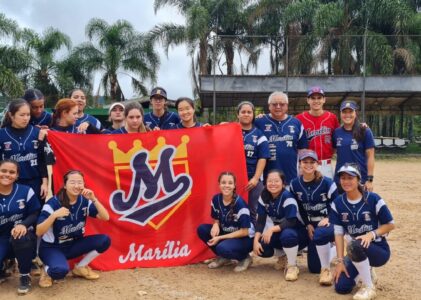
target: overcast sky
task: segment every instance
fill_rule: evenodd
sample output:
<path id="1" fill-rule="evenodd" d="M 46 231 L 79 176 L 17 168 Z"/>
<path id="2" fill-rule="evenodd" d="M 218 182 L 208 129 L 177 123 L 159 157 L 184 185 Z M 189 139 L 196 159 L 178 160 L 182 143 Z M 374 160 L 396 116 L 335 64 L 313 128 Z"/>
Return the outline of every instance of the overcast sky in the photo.
<path id="1" fill-rule="evenodd" d="M 91 18 L 102 18 L 110 24 L 120 19 L 124 19 L 130 22 L 138 32 L 148 32 L 155 24 L 166 22 L 172 22 L 184 25 L 184 18 L 172 7 L 164 7 L 155 14 L 153 8 L 153 0 L 123 0 L 119 1 L 113 0 L 0 0 L 0 11 L 8 17 L 17 21 L 20 27 L 28 27 L 40 33 L 50 26 L 56 28 L 70 36 L 74 47 L 87 40 L 85 33 L 85 26 Z M 161 58 L 161 65 L 159 70 L 157 84 L 167 89 L 169 98 L 177 98 L 181 96 L 192 96 L 190 68 L 190 59 L 184 46 L 170 49 L 168 59 L 163 53 L 160 46 L 158 48 Z M 130 98 L 133 94 L 128 78 L 121 83 L 126 98 Z M 94 88 L 96 90 L 99 85 L 96 81 Z"/>

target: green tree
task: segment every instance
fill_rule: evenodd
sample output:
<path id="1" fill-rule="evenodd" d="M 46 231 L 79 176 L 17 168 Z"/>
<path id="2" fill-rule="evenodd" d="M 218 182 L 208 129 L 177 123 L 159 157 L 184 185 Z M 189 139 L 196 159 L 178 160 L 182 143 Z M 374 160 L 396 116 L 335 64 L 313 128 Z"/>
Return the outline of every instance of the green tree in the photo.
<path id="1" fill-rule="evenodd" d="M 20 72 L 26 68 L 27 55 L 23 52 L 13 46 L 7 45 L 0 45 L 0 93 L 12 97 L 20 97 L 23 93 L 23 85 L 19 78 L 16 74 Z M 6 18 L 4 14 L 0 14 L 0 37 L 5 38 L 9 38 L 13 41 L 18 38 L 19 30 L 18 24 L 13 20 Z"/>
<path id="2" fill-rule="evenodd" d="M 112 24 L 108 24 L 105 20 L 95 18 L 90 20 L 86 27 L 86 34 L 89 41 L 75 48 L 72 54 L 72 59 L 83 61 L 84 70 L 81 72 L 88 74 L 94 71 L 102 72 L 101 85 L 107 95 L 114 101 L 121 101 L 125 99 L 119 83 L 119 77 L 125 75 L 131 78 L 133 90 L 147 96 L 148 92 L 143 82 L 147 79 L 154 83 L 156 80 L 156 72 L 159 65 L 159 59 L 152 45 L 144 35 L 136 32 L 131 24 L 124 20 L 120 20 Z"/>

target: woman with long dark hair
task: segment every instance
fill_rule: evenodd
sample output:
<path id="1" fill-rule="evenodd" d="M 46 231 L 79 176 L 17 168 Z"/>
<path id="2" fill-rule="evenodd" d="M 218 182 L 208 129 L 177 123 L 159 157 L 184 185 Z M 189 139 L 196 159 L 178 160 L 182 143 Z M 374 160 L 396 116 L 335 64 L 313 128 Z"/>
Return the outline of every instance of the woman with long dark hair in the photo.
<path id="1" fill-rule="evenodd" d="M 0 152 L 2 159 L 11 159 L 18 162 L 20 170 L 20 175 L 17 183 L 24 184 L 30 186 L 41 200 L 46 197 L 48 189 L 48 177 L 44 151 L 45 137 L 40 128 L 29 124 L 30 120 L 30 107 L 27 101 L 23 99 L 18 99 L 10 102 L 8 106 L 8 110 L 3 121 L 0 131 Z"/>
<path id="2" fill-rule="evenodd" d="M 249 210 L 246 203 L 240 196 L 236 194 L 236 178 L 234 174 L 230 172 L 222 172 L 219 176 L 218 180 L 220 192 L 213 197 L 211 207 L 211 216 L 214 221 L 213 224 L 203 224 L 198 227 L 197 232 L 199 237 L 217 256 L 216 260 L 212 262 L 207 266 L 211 269 L 218 268 L 228 263 L 232 260 L 239 260 L 238 264 L 234 269 L 235 272 L 241 272 L 246 270 L 252 264 L 252 259 L 249 254 L 252 249 L 254 229 L 251 223 Z"/>
<path id="3" fill-rule="evenodd" d="M 280 170 L 272 170 L 268 172 L 266 180 L 266 186 L 259 199 L 257 214 L 256 231 L 253 248 L 255 254 L 262 257 L 272 257 L 275 253 L 275 249 L 283 250 L 286 254 L 281 258 L 286 258 L 285 279 L 288 281 L 294 281 L 298 279 L 299 270 L 296 259 L 298 251 L 306 247 L 308 243 L 307 233 L 300 215 L 297 203 L 294 197 L 285 187 L 286 177 Z"/>
<path id="4" fill-rule="evenodd" d="M 367 190 L 372 191 L 373 187 L 375 156 L 375 149 L 374 138 L 372 132 L 368 127 L 361 124 L 358 119 L 357 112 L 358 107 L 355 101 L 345 100 L 340 107 L 340 116 L 343 125 L 335 130 L 333 136 L 333 145 L 337 153 L 337 161 L 335 171 L 335 181 L 339 188 L 339 179 L 337 173 L 340 168 L 347 163 L 356 163 L 361 171 L 361 180 Z"/>
<path id="5" fill-rule="evenodd" d="M 255 114 L 254 106 L 251 102 L 243 101 L 237 107 L 237 115 L 238 121 L 242 128 L 243 139 L 247 168 L 248 181 L 246 188 L 249 194 L 248 203 L 250 210 L 252 221 L 255 225 L 258 202 L 260 195 L 264 188 L 263 181 L 263 172 L 266 165 L 266 160 L 270 158 L 268 142 L 266 136 L 258 129 L 253 125 Z"/>
<path id="6" fill-rule="evenodd" d="M 94 259 L 109 248 L 110 244 L 110 238 L 104 234 L 96 234 L 88 236 L 84 236 L 86 221 L 88 216 L 107 221 L 110 218 L 108 212 L 96 197 L 93 191 L 85 187 L 85 182 L 83 174 L 79 171 L 75 170 L 71 170 L 64 175 L 63 182 L 63 187 L 58 191 L 57 195 L 46 202 L 41 211 L 36 230 L 36 234 L 42 238 L 39 251 L 39 255 L 44 264 L 39 284 L 42 287 L 48 287 L 52 285 L 53 281 L 63 279 L 69 271 L 69 266 L 67 260 L 85 255 L 79 263 L 77 263 L 72 272 L 74 276 L 81 277 L 90 280 L 99 278 L 99 275 L 93 271 L 88 265 Z"/>
<path id="7" fill-rule="evenodd" d="M 99 131 L 101 131 L 103 127 L 100 121 L 94 117 L 84 112 L 87 102 L 86 95 L 85 93 L 82 89 L 78 88 L 73 90 L 69 93 L 68 97 L 76 102 L 78 107 L 78 112 L 76 124 L 77 127 L 80 127 L 79 131 L 85 131 L 87 128 L 88 124 L 92 125 L 94 127 Z"/>
<path id="8" fill-rule="evenodd" d="M 51 125 L 52 115 L 45 110 L 45 99 L 43 94 L 40 90 L 36 89 L 27 89 L 24 94 L 23 98 L 30 104 L 31 116 L 30 124 L 43 128 L 47 128 Z"/>
<path id="9" fill-rule="evenodd" d="M 40 207 L 40 203 L 38 198 L 33 189 L 27 186 L 16 183 L 19 173 L 19 167 L 17 162 L 12 160 L 4 160 L 0 162 L 0 228 L 0 283 L 6 280 L 6 275 L 4 270 L 2 269 L 5 259 L 13 257 L 17 259 L 20 276 L 20 283 L 18 289 L 18 294 L 25 294 L 29 291 L 31 284 L 31 280 L 30 275 L 32 259 L 36 249 L 36 237 L 34 231 L 34 226 L 36 222 Z"/>
<path id="10" fill-rule="evenodd" d="M 338 170 L 338 174 L 342 188 L 345 192 L 336 198 L 332 203 L 329 220 L 334 226 L 335 241 L 337 252 L 338 262 L 336 266 L 335 279 L 335 290 L 341 294 L 345 294 L 350 293 L 356 284 L 356 278 L 358 274 L 363 284 L 353 298 L 358 300 L 367 299 L 373 299 L 376 297 L 375 282 L 372 280 L 371 267 L 376 267 L 383 266 L 390 259 L 390 249 L 385 237 L 395 228 L 393 218 L 384 200 L 377 194 L 372 192 L 368 192 L 361 183 L 361 174 L 356 165 L 346 164 Z M 345 238 L 347 238 L 347 254 L 344 258 Z"/>

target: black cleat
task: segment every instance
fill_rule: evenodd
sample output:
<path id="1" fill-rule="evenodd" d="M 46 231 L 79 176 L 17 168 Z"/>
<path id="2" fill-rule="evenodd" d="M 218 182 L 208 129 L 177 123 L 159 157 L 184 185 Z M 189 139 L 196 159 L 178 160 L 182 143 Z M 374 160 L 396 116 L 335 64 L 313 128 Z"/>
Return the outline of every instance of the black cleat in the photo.
<path id="1" fill-rule="evenodd" d="M 29 275 L 21 275 L 20 278 L 20 282 L 19 286 L 17 290 L 18 294 L 22 294 L 21 295 L 28 293 L 30 289 L 31 285 L 31 279 Z"/>

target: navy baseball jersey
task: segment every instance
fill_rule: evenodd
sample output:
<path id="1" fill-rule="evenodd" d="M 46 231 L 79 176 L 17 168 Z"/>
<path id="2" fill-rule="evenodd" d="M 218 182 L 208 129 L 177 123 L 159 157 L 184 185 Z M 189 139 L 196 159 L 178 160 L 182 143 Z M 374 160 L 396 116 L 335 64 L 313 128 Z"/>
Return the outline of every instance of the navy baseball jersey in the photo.
<path id="1" fill-rule="evenodd" d="M 9 126 L 1 129 L 0 132 L 0 151 L 2 159 L 10 159 L 19 163 L 19 179 L 31 179 L 47 177 L 47 171 L 45 163 L 44 148 L 44 142 L 38 140 L 40 129 L 29 124 L 25 129 L 18 129 Z"/>
<path id="2" fill-rule="evenodd" d="M 154 115 L 152 111 L 144 115 L 144 124 L 150 128 L 151 129 L 155 129 L 153 128 L 158 127 L 161 129 L 169 129 L 180 123 L 180 119 L 178 115 L 174 112 L 166 111 L 163 116 L 159 117 Z"/>
<path id="3" fill-rule="evenodd" d="M 262 131 L 267 138 L 269 144 L 270 158 L 267 162 L 265 170 L 265 178 L 268 171 L 272 169 L 279 169 L 286 175 L 286 184 L 287 184 L 298 175 L 298 149 L 303 149 L 309 147 L 303 126 L 299 120 L 288 115 L 286 119 L 282 121 L 277 121 L 267 114 L 255 120 L 255 126 Z"/>
<path id="4" fill-rule="evenodd" d="M 83 132 L 78 132 L 77 126 L 79 126 L 75 124 L 66 127 L 58 126 L 60 125 L 55 125 L 50 128 L 50 130 L 68 133 L 83 134 L 94 134 L 101 133 L 98 129 L 91 124 L 89 124 L 88 128 Z"/>
<path id="5" fill-rule="evenodd" d="M 289 191 L 284 189 L 279 196 L 272 201 L 265 203 L 261 197 L 259 198 L 257 211 L 258 219 L 266 220 L 264 224 L 258 224 L 257 228 L 265 228 L 268 226 L 279 225 L 282 219 L 292 219 L 296 218 L 303 224 L 302 218 L 299 213 L 297 202 L 293 195 Z M 269 193 L 265 189 L 263 192 Z"/>
<path id="6" fill-rule="evenodd" d="M 385 202 L 378 194 L 370 192 L 365 192 L 365 200 L 362 199 L 354 201 L 348 200 L 345 193 L 335 198 L 331 206 L 331 210 L 329 216 L 329 220 L 334 226 L 335 230 L 335 234 L 348 234 L 352 237 L 356 237 L 377 229 L 381 225 L 390 223 L 394 223 L 393 218 Z M 380 236 L 376 241 L 382 240 Z"/>
<path id="7" fill-rule="evenodd" d="M 87 122 L 99 130 L 102 130 L 103 127 L 100 121 L 94 117 L 88 114 L 84 114 L 81 118 L 78 118 L 75 125 L 76 125 L 77 128 L 81 123 L 86 122 Z"/>
<path id="8" fill-rule="evenodd" d="M 365 136 L 363 141 L 357 142 L 353 137 L 352 131 L 346 130 L 342 127 L 335 129 L 333 136 L 333 145 L 336 149 L 337 153 L 337 161 L 335 171 L 335 179 L 338 183 L 337 172 L 344 164 L 349 163 L 353 163 L 357 164 L 360 170 L 362 176 L 361 180 L 364 184 L 367 179 L 367 165 L 366 150 L 369 149 L 374 148 L 375 146 L 374 138 L 372 132 L 368 127 L 365 131 Z"/>
<path id="9" fill-rule="evenodd" d="M 266 136 L 257 128 L 253 127 L 252 129 L 248 130 L 242 130 L 245 153 L 247 168 L 248 179 L 250 180 L 254 175 L 256 171 L 257 163 L 259 159 L 266 159 L 270 158 L 268 142 Z"/>
<path id="10" fill-rule="evenodd" d="M 52 115 L 46 111 L 43 111 L 43 112 L 40 117 L 36 118 L 32 116 L 31 115 L 30 124 L 35 126 L 37 126 L 35 125 L 42 126 L 51 126 L 52 120 Z"/>
<path id="11" fill-rule="evenodd" d="M 71 241 L 75 239 L 80 238 L 84 235 L 87 216 L 96 217 L 98 212 L 94 204 L 89 200 L 81 195 L 79 195 L 75 204 L 71 205 L 69 209 L 70 213 L 69 216 L 57 218 L 47 232 L 42 236 L 42 240 L 48 243 L 60 244 L 64 242 Z M 55 211 L 61 208 L 62 206 L 57 197 L 53 197 L 44 204 L 38 219 L 38 224 L 43 222 Z"/>
<path id="12" fill-rule="evenodd" d="M 225 234 L 237 231 L 243 228 L 251 228 L 251 224 L 250 213 L 249 209 L 245 201 L 239 196 L 236 197 L 233 204 L 225 205 L 223 202 L 223 198 L 222 194 L 216 194 L 213 198 L 211 202 L 211 217 L 215 220 L 219 220 L 220 227 L 223 233 Z"/>
<path id="13" fill-rule="evenodd" d="M 190 128 L 203 127 L 203 124 L 199 122 L 196 122 L 194 126 L 190 127 L 185 127 L 181 122 L 179 123 L 178 123 L 170 127 L 169 129 L 183 129 Z"/>
<path id="14" fill-rule="evenodd" d="M 290 192 L 294 195 L 296 200 L 301 202 L 308 218 L 308 221 L 313 224 L 320 222 L 324 218 L 328 217 L 330 209 L 331 202 L 338 196 L 337 187 L 334 181 L 327 177 L 322 177 L 320 181 L 305 182 L 302 175 L 291 181 L 290 186 Z"/>
<path id="15" fill-rule="evenodd" d="M 34 192 L 31 188 L 27 186 L 14 183 L 12 191 L 9 195 L 4 195 L 0 194 L 0 237 L 11 237 L 11 231 L 15 225 L 19 224 L 27 217 L 32 214 L 36 212 L 40 209 L 40 202 Z"/>
<path id="16" fill-rule="evenodd" d="M 128 133 L 126 129 L 124 128 L 126 127 L 121 127 L 121 128 L 111 131 L 112 134 L 124 134 Z"/>

